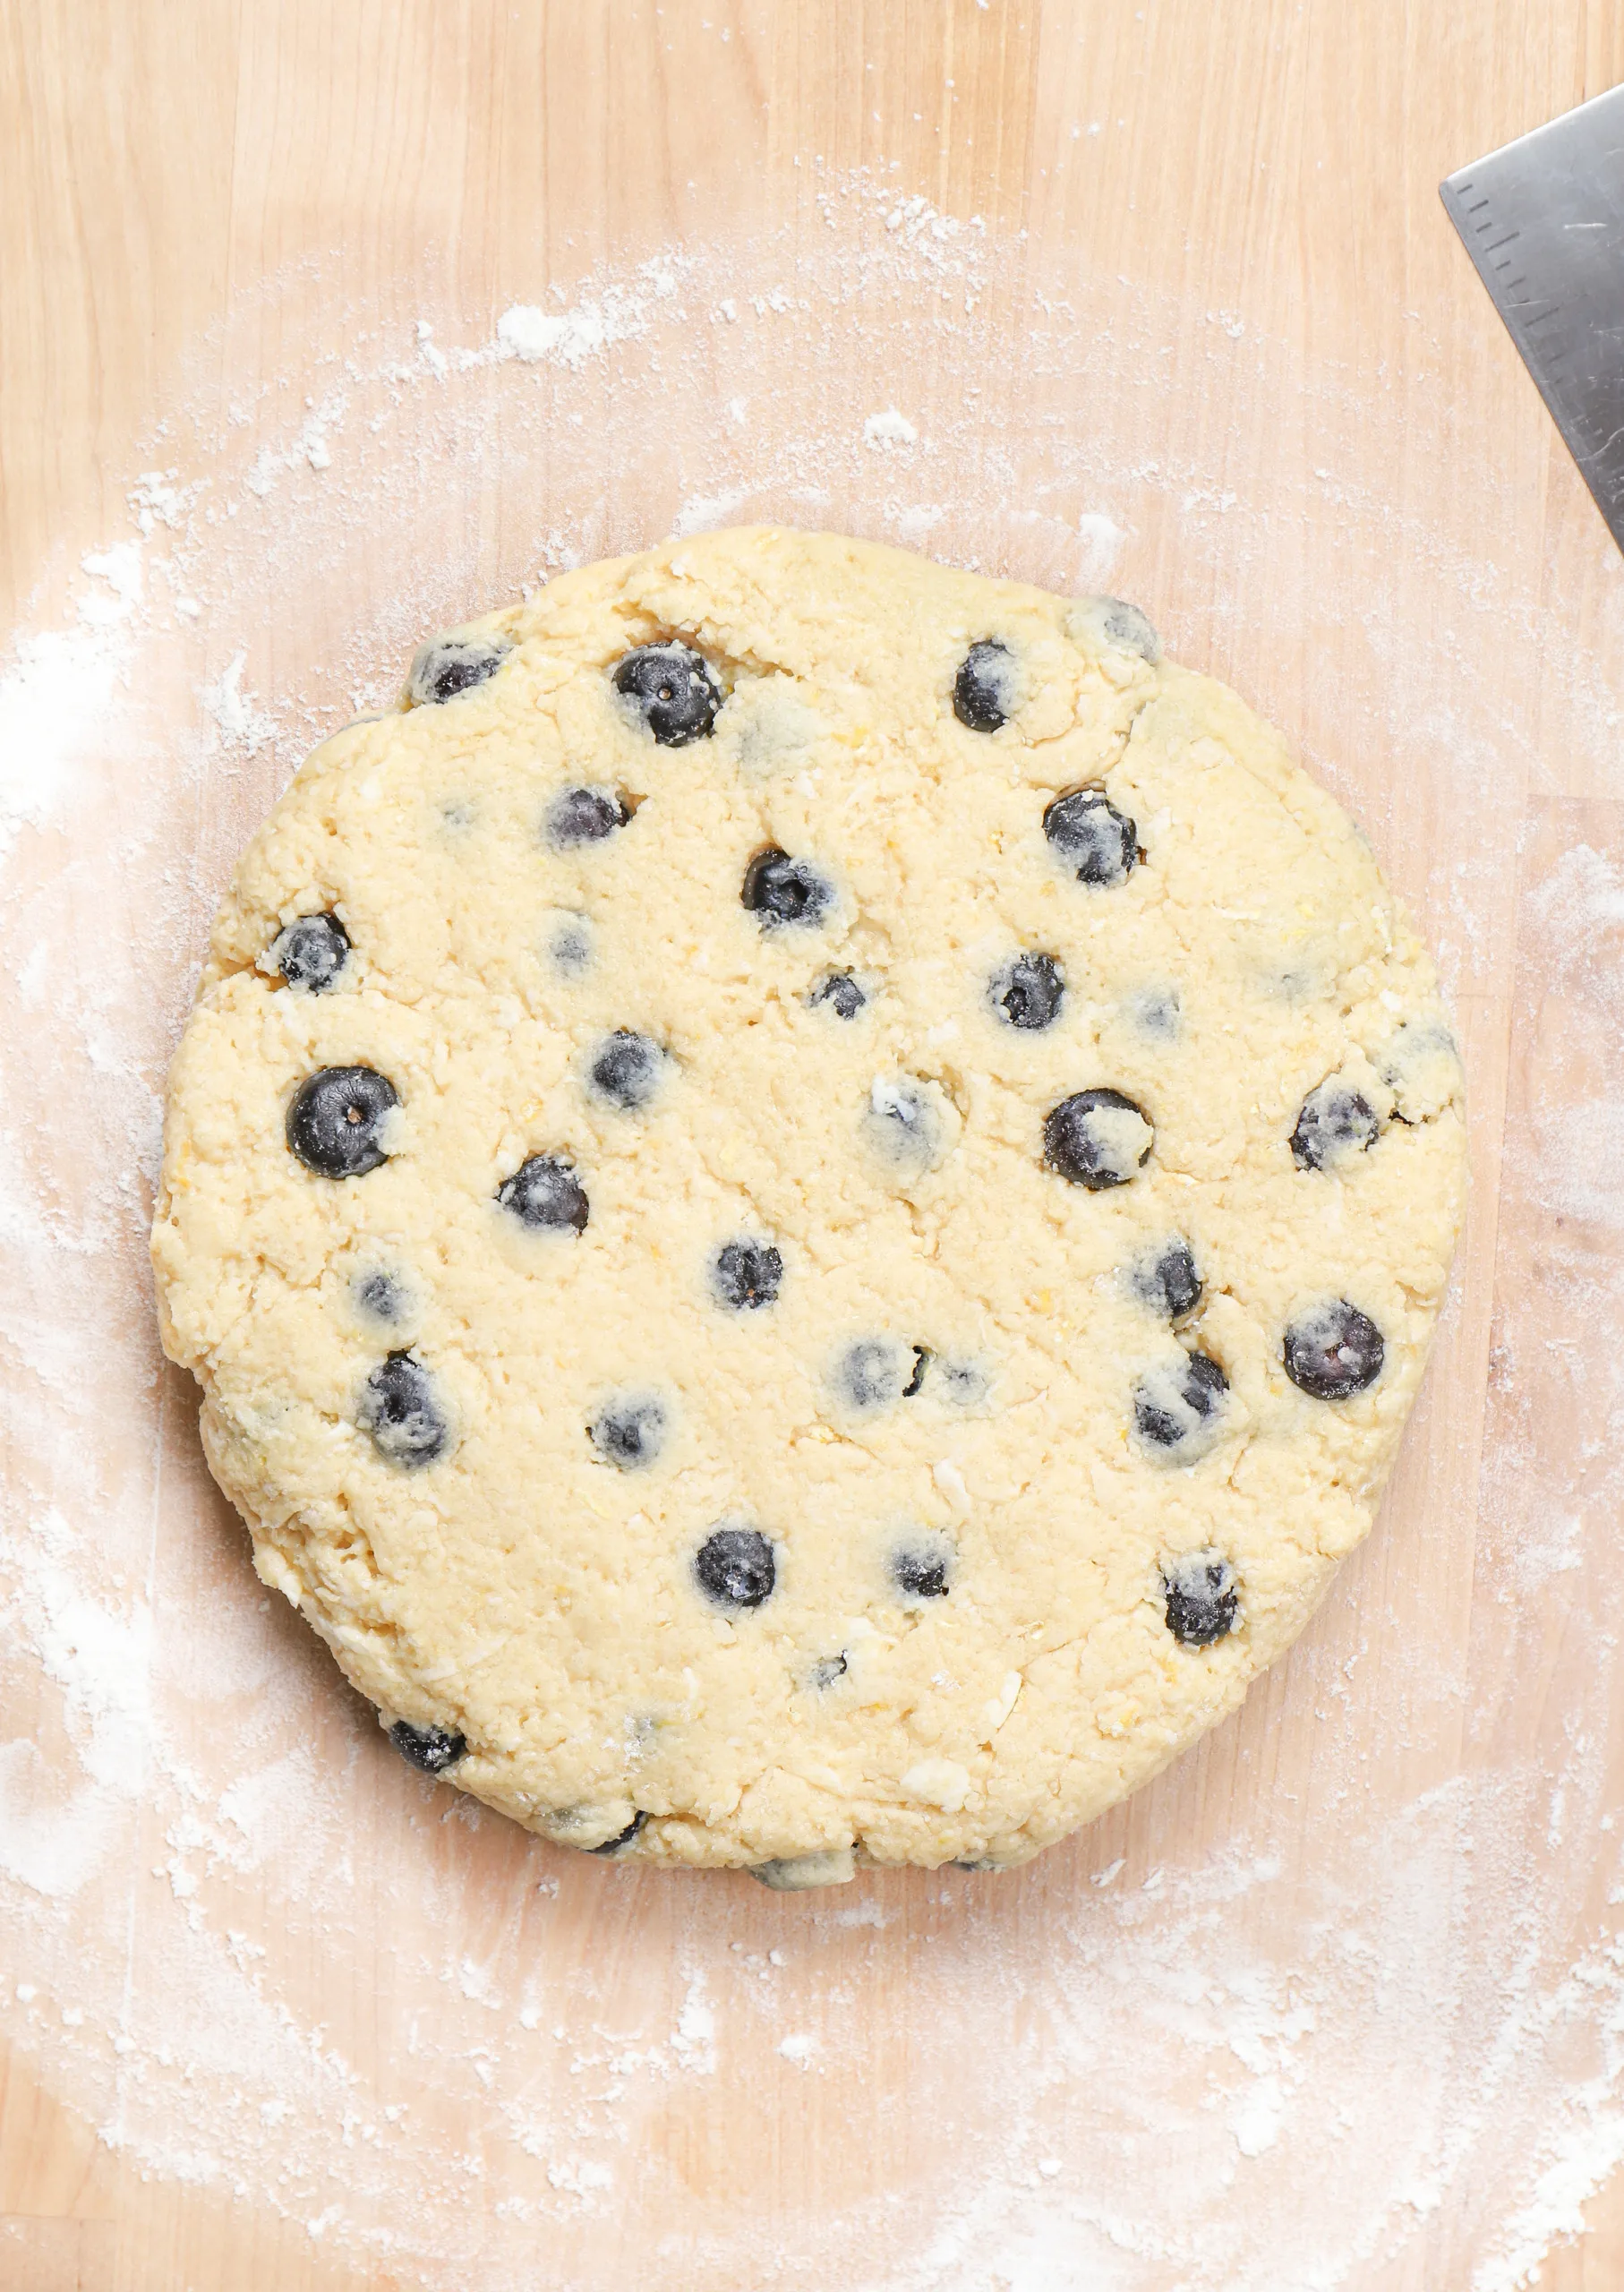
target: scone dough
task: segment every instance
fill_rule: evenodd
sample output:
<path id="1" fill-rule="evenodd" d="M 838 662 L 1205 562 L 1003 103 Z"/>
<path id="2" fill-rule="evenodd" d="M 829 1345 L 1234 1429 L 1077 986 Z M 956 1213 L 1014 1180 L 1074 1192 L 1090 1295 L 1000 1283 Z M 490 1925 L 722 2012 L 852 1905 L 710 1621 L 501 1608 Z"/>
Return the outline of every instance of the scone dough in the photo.
<path id="1" fill-rule="evenodd" d="M 1462 1210 L 1460 1071 L 1428 957 L 1349 819 L 1232 692 L 1163 660 L 1144 616 L 1109 599 L 1069 600 L 837 537 L 765 527 L 722 532 L 577 572 L 420 653 L 398 711 L 346 727 L 312 755 L 242 860 L 173 1069 L 153 1245 L 167 1351 L 199 1377 L 209 1463 L 251 1526 L 260 1575 L 299 1606 L 410 1757 L 558 1842 L 669 1864 L 751 1866 L 779 1887 L 838 1880 L 858 1861 L 1013 1865 L 1131 1792 L 1225 1713 L 1296 1635 L 1371 1519 L 1421 1373 Z"/>

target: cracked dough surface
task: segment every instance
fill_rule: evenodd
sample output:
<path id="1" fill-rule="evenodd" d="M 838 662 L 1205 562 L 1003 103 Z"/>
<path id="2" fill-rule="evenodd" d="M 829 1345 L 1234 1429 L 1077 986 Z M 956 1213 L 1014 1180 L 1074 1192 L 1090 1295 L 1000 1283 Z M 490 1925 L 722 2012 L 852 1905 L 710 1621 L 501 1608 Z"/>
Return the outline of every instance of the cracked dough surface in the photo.
<path id="1" fill-rule="evenodd" d="M 851 1860 L 1019 1862 L 1130 1792 L 1227 1711 L 1304 1625 L 1341 1557 L 1366 1533 L 1422 1370 L 1461 1213 L 1465 1161 L 1458 1069 L 1427 955 L 1348 818 L 1231 691 L 1160 659 L 1140 618 L 829 535 L 730 530 L 571 574 L 457 635 L 500 665 L 456 696 L 348 726 L 312 755 L 242 860 L 172 1072 L 154 1248 L 167 1351 L 199 1377 L 209 1465 L 250 1525 L 260 1575 L 295 1604 L 382 1717 L 464 1741 L 447 1779 L 559 1841 L 669 1863 L 764 1866 L 770 1884 L 839 1878 Z M 289 1103 L 316 1070 L 360 1065 L 393 1083 L 379 1167 L 341 1180 L 304 1167 L 286 1143 Z M 710 736 L 662 746 L 611 674 L 630 651 L 677 642 L 702 654 L 722 697 Z M 1286 1330 L 1345 1299 L 1380 1332 L 1380 1374 L 1346 1398 L 1318 1398 L 1286 1375 Z M 1090 884 L 1043 828 L 1046 808 L 1073 790 L 1102 791 L 1141 854 L 1124 881 Z M 1102 1121 L 1127 1180 L 1094 1189 L 1045 1159 L 1045 1120 L 1068 1097 L 1099 1089 L 1132 1102 Z M 427 1461 L 380 1441 L 372 1377 L 400 1353 L 418 1367 L 443 1438 Z M 585 1227 L 529 1227 L 497 1193 L 534 1157 L 567 1162 L 591 1205 Z M 742 903 L 746 870 L 770 847 L 807 863 L 827 895 L 808 921 L 779 921 Z M 707 1591 L 697 1555 L 730 1527 L 771 1552 L 771 1591 L 749 1606 Z M 329 985 L 288 985 L 270 952 L 291 923 L 334 915 L 349 945 Z M 593 1085 L 593 1064 L 620 1029 L 655 1046 L 654 1095 L 627 1108 Z M 1372 1117 L 1306 1164 L 1291 1143 L 1305 1101 L 1329 1080 Z M 1017 957 L 1047 954 L 1064 991 L 1047 1026 L 1013 1026 L 998 1000 Z M 1177 1635 L 1173 1590 L 1207 1565 L 1229 1586 L 1228 1627 L 1205 1645 Z M 739 1241 L 779 1253 L 775 1296 L 725 1303 L 717 1253 Z M 573 843 L 556 833 L 560 796 L 605 791 L 625 823 Z M 652 1402 L 661 1437 L 629 1466 L 588 1428 Z M 997 729 L 961 722 L 954 686 L 972 646 L 1002 647 L 979 689 Z M 1152 1270 L 1184 1242 L 1201 1295 L 1175 1322 Z M 818 985 L 848 973 L 865 999 L 850 1018 Z"/>

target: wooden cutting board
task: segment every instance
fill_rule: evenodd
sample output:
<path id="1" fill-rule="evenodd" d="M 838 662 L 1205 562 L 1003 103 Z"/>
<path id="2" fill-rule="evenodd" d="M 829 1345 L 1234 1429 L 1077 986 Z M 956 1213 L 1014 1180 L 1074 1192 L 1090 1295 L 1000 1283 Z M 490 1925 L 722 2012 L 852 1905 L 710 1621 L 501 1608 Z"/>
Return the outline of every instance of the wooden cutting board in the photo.
<path id="1" fill-rule="evenodd" d="M 859 2286 L 1038 2288 L 1325 2282 L 1433 2292 L 1586 2226 L 1540 2279 L 1566 2292 L 1624 2279 L 1624 2185 L 1606 2178 L 1609 2075 L 1586 2051 L 1606 2002 L 1624 1721 L 1607 1559 L 1621 1184 L 1611 1169 L 1624 785 L 1612 711 L 1624 664 L 1624 569 L 1438 206 L 1444 173 L 1624 76 L 1624 5 L 1567 0 L 1348 7 L 1346 0 L 3 0 L 0 452 L 6 629 L 73 629 L 97 701 L 63 803 L 25 818 L 11 858 L 0 1058 L 30 1210 L 11 1293 L 78 1365 L 14 1351 L 9 1520 L 56 1512 L 80 1556 L 106 1537 L 109 1612 L 145 1602 L 163 1757 L 113 1810 L 81 1888 L 62 1860 L 0 1891 L 0 2292 L 355 2292 L 448 2283 L 755 2288 L 842 2270 Z M 1299 1648 L 1228 1726 L 1125 1810 L 1013 1879 L 874 1876 L 812 1905 L 569 1860 L 400 1772 L 292 1619 L 266 1609 L 197 1457 L 191 1385 L 157 1364 L 139 1249 L 152 1103 L 216 895 L 299 747 L 394 679 L 414 640 L 562 564 L 709 524 L 765 517 L 846 527 L 1062 587 L 1111 586 L 1144 603 L 1176 654 L 1234 681 L 1354 809 L 1440 952 L 1471 1076 L 1475 1191 L 1451 1310 L 1382 1521 Z M 43 1667 L 27 1544 L 0 1730 L 70 1792 L 86 1755 L 62 1681 L 83 1649 L 60 1607 Z M 1411 2164 L 1385 2154 L 1371 2122 L 1386 2079 L 1395 2125 L 1426 2088 Z M 23 1863 L 47 1815 L 0 1799 Z M 1568 2180 L 1538 2142 L 1574 2118 Z M 284 2047 L 291 2116 L 261 2099 Z M 83 1243 L 59 1293 L 39 1269 Z"/>

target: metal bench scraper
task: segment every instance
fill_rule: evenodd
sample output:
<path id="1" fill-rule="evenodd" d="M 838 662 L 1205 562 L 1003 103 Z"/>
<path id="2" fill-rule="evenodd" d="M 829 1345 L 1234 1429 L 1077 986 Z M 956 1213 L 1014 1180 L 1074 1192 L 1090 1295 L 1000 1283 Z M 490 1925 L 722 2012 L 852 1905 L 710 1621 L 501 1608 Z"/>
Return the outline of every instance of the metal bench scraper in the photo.
<path id="1" fill-rule="evenodd" d="M 1444 205 L 1620 547 L 1624 550 L 1624 87 L 1620 85 L 1449 176 L 1440 187 Z"/>

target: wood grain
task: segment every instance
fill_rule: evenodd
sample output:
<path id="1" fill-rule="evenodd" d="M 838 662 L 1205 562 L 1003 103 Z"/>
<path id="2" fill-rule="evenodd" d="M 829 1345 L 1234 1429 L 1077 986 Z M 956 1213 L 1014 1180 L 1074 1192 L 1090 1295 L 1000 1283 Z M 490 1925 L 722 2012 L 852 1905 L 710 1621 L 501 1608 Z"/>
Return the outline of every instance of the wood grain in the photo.
<path id="1" fill-rule="evenodd" d="M 1624 6 L 1616 0 L 0 0 L 0 587 L 8 623 L 49 609 L 81 551 L 120 527 L 132 448 L 169 413 L 180 373 L 244 400 L 321 346 L 310 299 L 262 292 L 319 264 L 327 305 L 363 304 L 406 330 L 422 309 L 460 311 L 485 332 L 505 302 L 638 248 L 747 224 L 810 250 L 827 175 L 857 169 L 1023 243 L 1052 273 L 1072 259 L 1166 298 L 1167 445 L 1222 492 L 1266 493 L 1270 469 L 1312 470 L 1324 440 L 1278 382 L 1212 367 L 1207 317 L 1230 312 L 1285 357 L 1346 376 L 1348 404 L 1385 407 L 1364 467 L 1405 534 L 1475 490 L 1508 579 L 1545 597 L 1618 685 L 1617 566 L 1586 495 L 1440 214 L 1435 184 L 1445 172 L 1624 77 Z M 1523 728 L 1526 779 L 1493 789 L 1502 830 L 1484 842 L 1492 945 L 1456 987 L 1473 1088 L 1475 1193 L 1454 1324 L 1401 1467 L 1392 1509 L 1465 1523 L 1423 1552 L 1395 1537 L 1363 1557 L 1362 1598 L 1477 1655 L 1471 1702 L 1441 1723 L 1463 1761 L 1474 1738 L 1533 1753 L 1562 1717 L 1560 1642 L 1544 1677 L 1502 1681 L 1470 1556 L 1486 1463 L 1506 1427 L 1490 1364 L 1553 1237 L 1502 1210 L 1501 1149 L 1577 1077 L 1552 1068 L 1529 889 L 1576 836 L 1624 858 L 1624 770 L 1584 759 L 1562 737 L 1561 668 L 1511 646 L 1472 663 L 1474 707 Z M 255 2292 L 405 2292 L 410 2278 L 333 2260 L 300 2228 L 213 2190 L 141 2176 L 56 2104 L 18 2053 L 0 2084 L 0 2292 L 164 2292 L 228 2283 Z M 1192 569 L 1174 524 L 1148 518 L 1134 569 L 1142 593 L 1170 599 L 1178 652 L 1234 680 L 1313 754 L 1338 753 L 1330 694 L 1373 697 L 1380 674 L 1358 627 L 1227 609 L 1248 570 L 1216 535 L 1209 562 Z M 1288 1689 L 1284 1672 L 1260 1689 L 1256 1726 L 1222 1731 L 1165 1786 L 1194 1834 L 1220 1839 L 1261 1745 L 1288 1843 L 1296 1796 L 1312 1794 L 1312 1742 L 1265 1723 Z M 836 2127 L 805 2089 L 771 2117 L 760 2172 L 814 2207 L 834 2188 L 833 2155 L 870 2157 L 876 2189 L 903 2150 L 876 2097 L 871 2125 Z M 1419 774 L 1383 790 L 1382 855 L 1423 914 L 1441 900 L 1427 858 L 1457 834 L 1458 782 Z M 1600 2292 L 1624 2280 L 1624 2182 L 1588 2206 L 1589 2236 L 1552 2255 L 1541 2280 L 1552 2292 Z M 671 2111 L 661 2137 L 686 2186 L 725 2185 L 732 2142 L 725 2098 Z M 1398 1792 L 1437 1769 L 1380 1722 L 1414 1646 L 1372 1653 L 1371 1734 Z M 1460 2225 L 1442 2219 L 1380 2283 L 1413 2292 L 1455 2281 Z M 498 500 L 468 499 L 470 547 L 497 595 L 514 558 Z M 240 789 L 194 825 L 200 864 L 217 882 L 242 831 Z M 635 1956 L 641 1893 L 603 1910 L 595 1946 Z M 1309 542 L 1283 529 L 1268 579 L 1285 596 L 1312 564 Z M 1141 1803 L 1112 1818 L 1111 1853 L 1139 1852 L 1153 1818 Z M 989 376 L 983 424 L 993 440 L 1024 384 Z M 1426 611 L 1425 568 L 1392 571 L 1393 611 Z M 1603 1718 L 1613 1801 L 1624 1766 L 1624 1714 Z M 892 1999 L 890 2031 L 908 2093 L 906 1998 Z M 406 1804 L 398 1795 L 377 1814 L 379 1867 Z M 174 1380 L 172 1453 L 190 1440 L 186 1389 Z M 914 1907 L 894 1936 L 904 1956 L 936 1915 Z M 218 1525 L 196 1466 L 187 1518 Z M 1041 1947 L 1038 1895 L 1010 1947 Z M 784 405 L 813 385 L 785 363 Z M 391 1866 L 406 1886 L 415 1840 Z"/>

